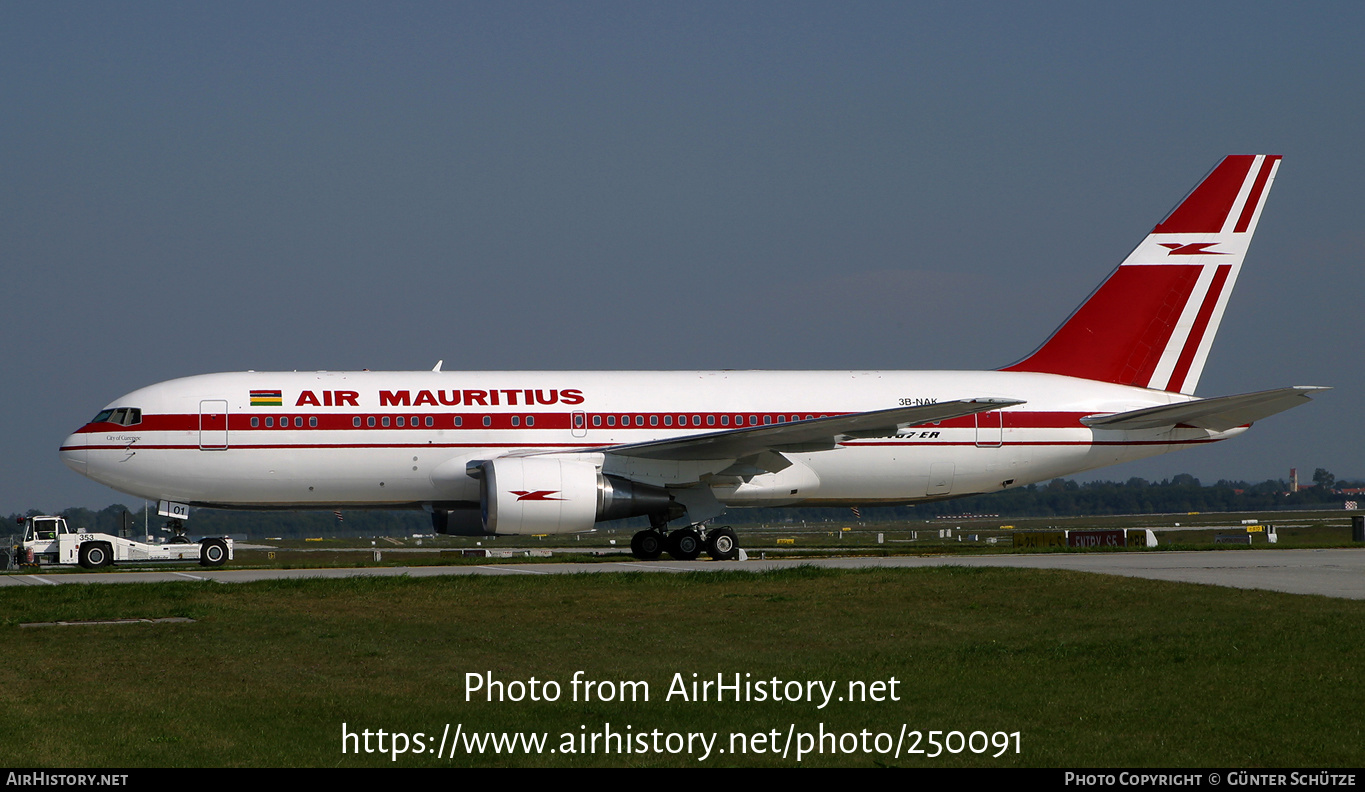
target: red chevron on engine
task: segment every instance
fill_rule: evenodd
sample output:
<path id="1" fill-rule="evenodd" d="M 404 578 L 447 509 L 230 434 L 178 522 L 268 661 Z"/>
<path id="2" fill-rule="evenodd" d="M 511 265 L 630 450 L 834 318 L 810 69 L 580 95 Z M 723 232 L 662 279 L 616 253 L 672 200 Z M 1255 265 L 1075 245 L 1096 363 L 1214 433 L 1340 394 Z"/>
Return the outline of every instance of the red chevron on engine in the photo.
<path id="1" fill-rule="evenodd" d="M 517 501 L 544 501 L 563 500 L 560 498 L 549 497 L 559 491 L 511 491 L 511 493 L 518 496 Z"/>

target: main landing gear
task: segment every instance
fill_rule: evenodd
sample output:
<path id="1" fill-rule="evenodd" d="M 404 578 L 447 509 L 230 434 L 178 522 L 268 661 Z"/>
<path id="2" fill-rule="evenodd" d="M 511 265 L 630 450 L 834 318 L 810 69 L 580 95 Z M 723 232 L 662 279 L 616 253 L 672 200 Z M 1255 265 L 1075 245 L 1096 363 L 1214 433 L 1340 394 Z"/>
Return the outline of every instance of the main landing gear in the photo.
<path id="1" fill-rule="evenodd" d="M 639 560 L 656 560 L 664 551 L 676 560 L 693 561 L 705 551 L 713 560 L 735 560 L 739 554 L 737 538 L 732 528 L 724 527 L 708 529 L 703 526 L 691 526 L 666 532 L 662 526 L 654 526 L 638 532 L 632 537 L 631 546 L 632 554 Z"/>

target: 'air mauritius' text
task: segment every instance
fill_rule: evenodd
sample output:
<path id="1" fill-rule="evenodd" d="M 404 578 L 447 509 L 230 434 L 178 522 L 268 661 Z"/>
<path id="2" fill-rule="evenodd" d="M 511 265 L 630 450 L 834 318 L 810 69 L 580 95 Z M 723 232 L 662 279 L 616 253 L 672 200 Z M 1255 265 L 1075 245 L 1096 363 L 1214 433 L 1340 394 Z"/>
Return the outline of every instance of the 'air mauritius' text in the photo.
<path id="1" fill-rule="evenodd" d="M 381 390 L 378 396 L 380 407 L 401 406 L 525 406 L 561 404 L 578 405 L 585 401 L 580 389 L 494 389 L 490 390 L 466 389 L 462 390 L 421 390 L 414 393 L 408 390 L 391 391 Z M 358 406 L 359 393 L 354 391 L 325 391 L 316 392 L 305 390 L 300 393 L 295 406 Z"/>

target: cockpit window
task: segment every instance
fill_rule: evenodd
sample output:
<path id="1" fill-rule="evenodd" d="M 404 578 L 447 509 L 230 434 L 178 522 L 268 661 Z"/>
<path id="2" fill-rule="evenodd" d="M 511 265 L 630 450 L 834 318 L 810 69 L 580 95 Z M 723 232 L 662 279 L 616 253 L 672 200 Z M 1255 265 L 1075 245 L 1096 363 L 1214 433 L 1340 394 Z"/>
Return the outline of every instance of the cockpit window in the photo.
<path id="1" fill-rule="evenodd" d="M 117 408 L 101 411 L 92 421 L 96 423 L 103 422 L 109 422 L 125 426 L 129 426 L 141 423 L 141 408 Z"/>

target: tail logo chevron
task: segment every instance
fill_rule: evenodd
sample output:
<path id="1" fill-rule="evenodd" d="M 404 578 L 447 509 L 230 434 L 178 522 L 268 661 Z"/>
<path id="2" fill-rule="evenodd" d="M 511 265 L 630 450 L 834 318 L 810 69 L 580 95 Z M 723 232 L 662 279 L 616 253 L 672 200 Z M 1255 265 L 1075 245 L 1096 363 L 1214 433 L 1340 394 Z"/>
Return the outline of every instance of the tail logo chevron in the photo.
<path id="1" fill-rule="evenodd" d="M 1177 243 L 1158 243 L 1163 247 L 1167 248 L 1171 251 L 1166 255 L 1228 255 L 1220 251 L 1209 250 L 1209 248 L 1219 243 L 1212 243 L 1202 242 L 1185 244 Z"/>

